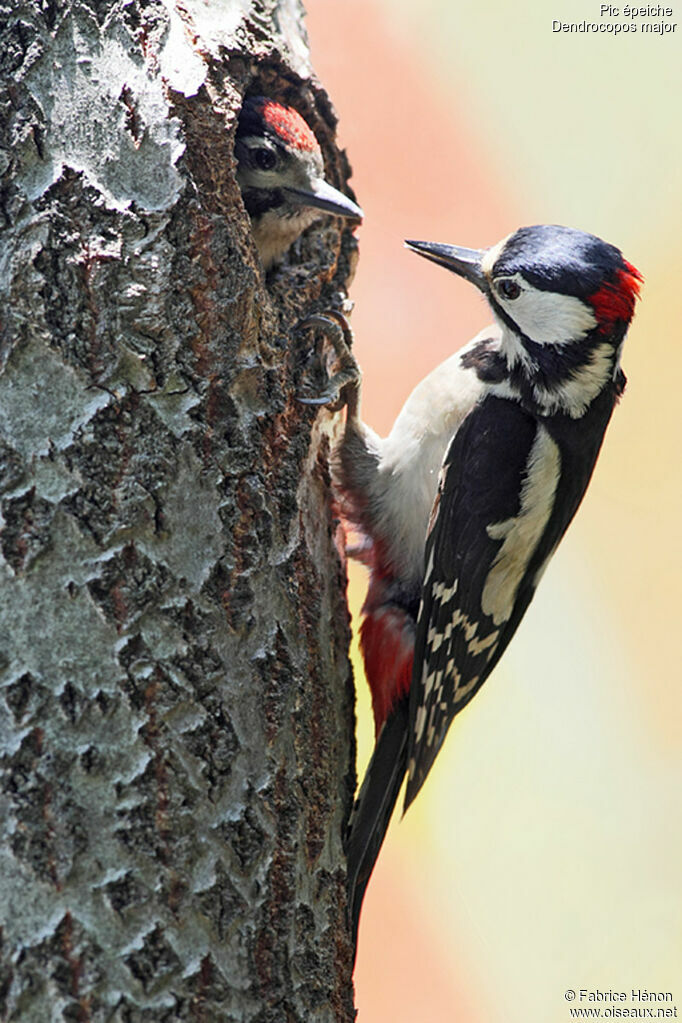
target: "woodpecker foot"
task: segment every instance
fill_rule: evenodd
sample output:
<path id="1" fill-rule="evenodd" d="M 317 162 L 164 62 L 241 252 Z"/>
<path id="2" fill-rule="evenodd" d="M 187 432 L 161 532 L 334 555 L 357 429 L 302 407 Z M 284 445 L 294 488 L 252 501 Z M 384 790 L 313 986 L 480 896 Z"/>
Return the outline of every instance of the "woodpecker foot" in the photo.
<path id="1" fill-rule="evenodd" d="M 337 370 L 330 378 L 324 391 L 317 396 L 298 396 L 298 401 L 304 404 L 324 406 L 334 413 L 347 405 L 350 414 L 357 412 L 358 394 L 361 377 L 360 370 L 351 351 L 353 336 L 350 324 L 343 314 L 335 310 L 329 310 L 322 314 L 314 314 L 306 318 L 301 325 L 304 329 L 314 329 L 320 332 L 329 343 L 336 357 Z"/>

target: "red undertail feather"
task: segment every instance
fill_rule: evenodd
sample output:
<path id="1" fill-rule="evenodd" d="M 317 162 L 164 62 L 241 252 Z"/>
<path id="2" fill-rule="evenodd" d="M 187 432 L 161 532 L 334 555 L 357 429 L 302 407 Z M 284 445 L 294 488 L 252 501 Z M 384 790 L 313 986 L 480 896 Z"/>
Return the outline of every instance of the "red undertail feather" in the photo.
<path id="1" fill-rule="evenodd" d="M 376 733 L 378 735 L 385 720 L 397 701 L 409 691 L 411 680 L 414 649 L 414 624 L 408 615 L 399 608 L 384 607 L 366 615 L 360 629 L 360 640 L 368 683 L 371 691 Z"/>
<path id="2" fill-rule="evenodd" d="M 629 324 L 634 312 L 635 301 L 639 296 L 640 286 L 643 279 L 639 271 L 631 264 L 624 260 L 622 269 L 617 270 L 614 279 L 606 283 L 596 292 L 589 297 L 601 330 L 606 332 L 611 330 L 614 324 L 619 320 Z"/>
<path id="3" fill-rule="evenodd" d="M 346 494 L 340 498 L 338 508 L 348 534 L 353 538 L 346 548 L 346 554 L 369 568 L 370 574 L 367 595 L 362 610 L 363 619 L 360 628 L 360 644 L 367 681 L 370 689 L 377 737 L 390 713 L 410 689 L 414 654 L 415 620 L 403 608 L 391 602 L 390 588 L 392 577 L 385 545 L 379 540 L 371 538 L 363 523 L 363 515 L 354 508 L 352 499 Z"/>

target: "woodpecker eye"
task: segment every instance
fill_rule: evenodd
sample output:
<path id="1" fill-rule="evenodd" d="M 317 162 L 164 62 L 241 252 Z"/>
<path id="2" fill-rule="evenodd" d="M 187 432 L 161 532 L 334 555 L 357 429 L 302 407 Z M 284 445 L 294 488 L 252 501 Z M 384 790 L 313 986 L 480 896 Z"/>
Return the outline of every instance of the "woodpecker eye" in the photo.
<path id="1" fill-rule="evenodd" d="M 508 300 L 515 300 L 521 293 L 521 287 L 516 281 L 508 279 L 498 282 L 497 287 L 499 292 Z"/>
<path id="2" fill-rule="evenodd" d="M 259 147 L 253 151 L 253 160 L 256 166 L 262 170 L 271 170 L 276 166 L 277 160 L 276 154 L 270 149 Z"/>

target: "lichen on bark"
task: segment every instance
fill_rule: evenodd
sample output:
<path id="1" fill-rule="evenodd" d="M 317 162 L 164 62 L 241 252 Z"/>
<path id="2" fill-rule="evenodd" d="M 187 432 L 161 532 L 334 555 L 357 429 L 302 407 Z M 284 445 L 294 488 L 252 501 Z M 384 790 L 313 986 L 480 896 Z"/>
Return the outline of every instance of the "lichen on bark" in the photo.
<path id="1" fill-rule="evenodd" d="M 296 105 L 319 136 L 331 181 L 341 186 L 350 169 L 334 145 L 334 111 L 311 70 L 298 0 L 204 3 L 6 0 L 0 3 L 2 43 L 0 329 L 0 1020 L 84 1020 L 327 1021 L 353 1019 L 342 834 L 354 787 L 353 717 L 344 567 L 337 550 L 327 459 L 337 420 L 296 402 L 303 375 L 319 380 L 323 369 L 300 320 L 344 299 L 355 257 L 354 240 L 332 220 L 320 222 L 297 243 L 288 261 L 264 280 L 234 176 L 233 135 L 243 93 L 259 91 Z"/>

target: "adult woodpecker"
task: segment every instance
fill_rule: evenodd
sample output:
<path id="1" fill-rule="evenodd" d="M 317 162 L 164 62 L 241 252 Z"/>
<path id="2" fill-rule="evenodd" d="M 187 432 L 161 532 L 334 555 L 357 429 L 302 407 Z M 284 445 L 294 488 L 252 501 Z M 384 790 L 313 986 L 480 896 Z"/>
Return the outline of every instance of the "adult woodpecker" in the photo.
<path id="1" fill-rule="evenodd" d="M 405 810 L 421 788 L 455 715 L 471 700 L 502 656 L 534 594 L 536 586 L 586 491 L 613 408 L 626 385 L 619 359 L 642 277 L 618 249 L 594 236 L 570 228 L 546 225 L 521 228 L 487 251 L 409 240 L 406 247 L 472 282 L 486 297 L 496 322 L 434 370 L 413 390 L 388 437 L 383 440 L 359 420 L 357 386 L 350 393 L 345 433 L 336 455 L 335 472 L 344 513 L 365 537 L 361 557 L 371 568 L 360 638 L 376 723 L 377 743 L 352 816 L 347 847 L 350 914 L 356 936 L 362 899 L 406 772 Z M 336 376 L 348 394 L 348 363 Z M 330 336 L 347 327 L 327 324 Z"/>
<path id="2" fill-rule="evenodd" d="M 309 126 L 296 110 L 264 97 L 249 97 L 244 101 L 238 122 L 235 145 L 237 164 L 237 180 L 242 191 L 244 204 L 251 218 L 253 235 L 263 266 L 267 270 L 282 258 L 285 252 L 304 230 L 325 213 L 361 222 L 363 215 L 361 208 L 325 180 L 322 154 L 316 138 Z"/>

